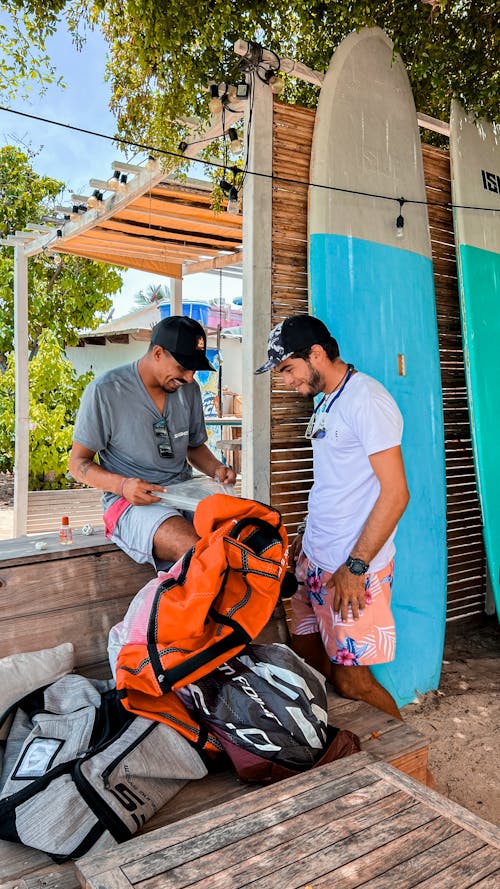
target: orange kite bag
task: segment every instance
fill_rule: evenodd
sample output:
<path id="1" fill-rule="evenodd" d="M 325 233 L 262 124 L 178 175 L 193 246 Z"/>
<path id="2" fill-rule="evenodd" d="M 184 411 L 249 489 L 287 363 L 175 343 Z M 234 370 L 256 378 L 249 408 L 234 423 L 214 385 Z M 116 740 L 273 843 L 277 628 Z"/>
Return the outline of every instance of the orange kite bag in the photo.
<path id="1" fill-rule="evenodd" d="M 162 573 L 145 618 L 135 607 L 136 625 L 133 620 L 116 661 L 116 683 L 123 705 L 131 712 L 170 724 L 198 746 L 213 750 L 221 749 L 215 739 L 200 737 L 200 727 L 192 718 L 174 691 L 206 675 L 239 652 L 260 633 L 270 618 L 278 600 L 281 582 L 287 563 L 287 536 L 278 511 L 257 501 L 217 493 L 201 501 L 195 511 L 194 526 L 201 539 L 168 573 Z"/>

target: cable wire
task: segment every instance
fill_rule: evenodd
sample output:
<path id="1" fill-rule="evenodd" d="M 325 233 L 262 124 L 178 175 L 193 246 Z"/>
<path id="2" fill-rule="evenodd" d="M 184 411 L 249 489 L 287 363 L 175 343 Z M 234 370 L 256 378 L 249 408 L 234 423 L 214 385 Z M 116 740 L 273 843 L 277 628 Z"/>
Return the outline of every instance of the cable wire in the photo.
<path id="1" fill-rule="evenodd" d="M 23 117 L 115 142 L 146 151 L 150 154 L 154 153 L 193 163 L 199 163 L 225 170 L 227 165 L 211 160 L 205 160 L 201 158 L 186 158 L 183 154 L 116 136 L 112 136 L 62 122 L 27 113 L 0 105 L 0 110 Z M 347 188 L 308 181 L 298 181 L 274 174 L 255 171 L 246 168 L 243 174 L 272 180 L 276 182 L 289 185 L 322 189 L 339 193 L 348 194 L 382 200 L 399 202 L 400 198 L 393 195 L 389 195 L 367 192 L 357 189 Z M 404 202 L 408 204 L 437 207 L 449 210 L 460 209 L 487 212 L 499 212 L 497 208 L 468 205 L 408 198 L 404 198 Z M 188 147 L 198 144 L 204 141 L 211 142 L 226 135 L 225 131 L 218 137 L 188 143 Z"/>

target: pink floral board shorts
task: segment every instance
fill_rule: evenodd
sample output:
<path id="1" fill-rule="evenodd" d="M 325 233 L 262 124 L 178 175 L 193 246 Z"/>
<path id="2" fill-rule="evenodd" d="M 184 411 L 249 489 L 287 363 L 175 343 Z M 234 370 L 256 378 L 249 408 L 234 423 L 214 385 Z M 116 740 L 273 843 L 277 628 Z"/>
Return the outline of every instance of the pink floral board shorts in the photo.
<path id="1" fill-rule="evenodd" d="M 342 621 L 339 613 L 333 610 L 334 592 L 325 590 L 323 585 L 332 574 L 315 565 L 301 552 L 296 567 L 298 589 L 291 599 L 292 612 L 291 630 L 294 635 L 307 635 L 319 632 L 326 652 L 332 663 L 348 666 L 366 666 L 390 662 L 395 658 L 395 628 L 393 615 L 390 607 L 394 564 L 392 560 L 384 569 L 365 576 L 365 606 L 358 620 L 353 619 L 350 607 L 347 622 Z"/>

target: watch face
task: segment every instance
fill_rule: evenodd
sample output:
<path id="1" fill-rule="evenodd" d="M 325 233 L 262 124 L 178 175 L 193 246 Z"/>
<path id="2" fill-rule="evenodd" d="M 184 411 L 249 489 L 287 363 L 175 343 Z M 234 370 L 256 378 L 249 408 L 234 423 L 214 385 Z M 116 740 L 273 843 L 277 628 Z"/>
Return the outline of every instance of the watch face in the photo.
<path id="1" fill-rule="evenodd" d="M 358 575 L 363 575 L 367 573 L 368 567 L 364 561 L 356 558 L 348 557 L 346 564 L 351 573 Z"/>

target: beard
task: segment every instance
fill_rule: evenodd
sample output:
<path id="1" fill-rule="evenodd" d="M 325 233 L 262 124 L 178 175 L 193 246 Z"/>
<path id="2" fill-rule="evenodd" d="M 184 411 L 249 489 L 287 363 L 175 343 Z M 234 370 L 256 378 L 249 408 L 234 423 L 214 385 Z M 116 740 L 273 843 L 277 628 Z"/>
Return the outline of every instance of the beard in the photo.
<path id="1" fill-rule="evenodd" d="M 324 386 L 323 381 L 318 371 L 312 368 L 308 362 L 309 370 L 309 375 L 308 379 L 304 381 L 308 387 L 308 391 L 304 397 L 316 396 L 318 394 L 323 391 Z"/>

